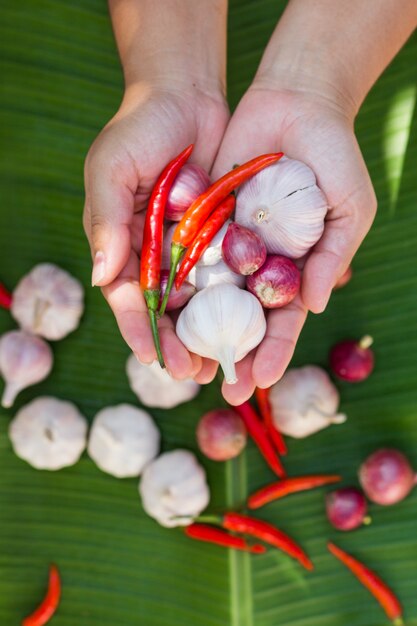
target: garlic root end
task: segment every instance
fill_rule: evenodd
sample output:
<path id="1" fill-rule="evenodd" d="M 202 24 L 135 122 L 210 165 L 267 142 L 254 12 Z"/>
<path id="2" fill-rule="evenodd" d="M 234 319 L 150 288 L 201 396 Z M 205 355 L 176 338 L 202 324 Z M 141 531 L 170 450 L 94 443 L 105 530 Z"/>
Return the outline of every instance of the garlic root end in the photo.
<path id="1" fill-rule="evenodd" d="M 238 380 L 236 372 L 235 363 L 235 353 L 234 349 L 230 348 L 226 348 L 220 356 L 219 361 L 225 377 L 225 382 L 228 384 L 236 384 Z"/>
<path id="2" fill-rule="evenodd" d="M 1 405 L 5 408 L 9 408 L 13 406 L 14 401 L 20 390 L 20 388 L 16 384 L 8 383 L 5 386 L 3 394 L 1 401 Z"/>
<path id="3" fill-rule="evenodd" d="M 347 416 L 344 414 L 337 414 L 331 419 L 331 423 L 336 424 L 340 424 L 344 423 L 347 419 Z"/>

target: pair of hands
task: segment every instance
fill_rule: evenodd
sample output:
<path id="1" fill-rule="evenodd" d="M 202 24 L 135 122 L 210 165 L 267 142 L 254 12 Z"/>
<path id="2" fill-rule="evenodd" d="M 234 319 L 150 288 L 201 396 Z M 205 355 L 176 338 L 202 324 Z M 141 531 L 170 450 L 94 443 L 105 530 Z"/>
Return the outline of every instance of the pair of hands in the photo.
<path id="1" fill-rule="evenodd" d="M 192 142 L 195 146 L 191 160 L 203 166 L 215 180 L 232 168 L 234 163 L 242 163 L 260 154 L 281 150 L 290 157 L 304 161 L 313 169 L 331 207 L 328 213 L 324 234 L 304 263 L 301 293 L 290 305 L 267 313 L 267 333 L 261 345 L 237 365 L 238 383 L 234 385 L 223 384 L 223 395 L 230 404 L 238 404 L 251 397 L 255 386 L 269 387 L 282 376 L 291 358 L 308 311 L 319 313 L 325 309 L 334 284 L 344 272 L 370 227 L 376 211 L 376 200 L 370 179 L 353 131 L 353 117 L 335 101 L 304 90 L 283 90 L 255 79 L 231 118 L 223 95 L 171 88 L 166 89 L 137 86 L 128 89 L 118 112 L 95 141 L 87 157 L 85 171 L 86 198 L 84 214 L 84 226 L 94 259 L 93 284 L 99 285 L 116 318 L 122 336 L 140 361 L 150 363 L 156 358 L 144 299 L 139 286 L 139 260 L 145 209 L 153 184 L 165 164 Z M 174 378 L 192 377 L 201 384 L 209 383 L 215 376 L 218 364 L 188 352 L 176 336 L 173 320 L 166 314 L 160 322 L 161 345 L 168 370 Z"/>

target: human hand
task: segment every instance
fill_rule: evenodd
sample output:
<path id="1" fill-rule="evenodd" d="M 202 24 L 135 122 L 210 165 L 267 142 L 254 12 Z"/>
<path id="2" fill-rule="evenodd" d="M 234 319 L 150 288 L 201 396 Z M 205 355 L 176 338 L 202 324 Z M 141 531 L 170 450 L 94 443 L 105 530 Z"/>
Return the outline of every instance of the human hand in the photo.
<path id="1" fill-rule="evenodd" d="M 376 211 L 376 199 L 368 173 L 353 131 L 353 114 L 338 101 L 304 90 L 282 90 L 265 81 L 255 82 L 240 103 L 229 124 L 213 169 L 214 178 L 220 176 L 235 163 L 242 163 L 259 154 L 282 150 L 287 156 L 306 162 L 314 170 L 319 185 L 326 195 L 330 206 L 323 235 L 304 263 L 301 291 L 295 300 L 283 309 L 270 310 L 267 314 L 267 333 L 261 345 L 237 365 L 238 382 L 234 385 L 223 384 L 223 395 L 230 404 L 239 404 L 251 396 L 256 386 L 266 388 L 275 383 L 283 374 L 292 356 L 308 310 L 318 314 L 325 309 L 335 283 L 345 271 L 370 227 Z"/>
<path id="2" fill-rule="evenodd" d="M 179 88 L 166 90 L 139 85 L 134 85 L 127 89 L 121 108 L 96 139 L 87 156 L 85 167 L 85 179 L 86 197 L 83 221 L 94 261 L 92 283 L 100 287 L 115 316 L 122 335 L 131 349 L 142 362 L 150 363 L 156 358 L 146 306 L 139 284 L 139 261 L 146 205 L 154 183 L 165 164 L 192 142 L 195 146 L 190 161 L 197 163 L 209 171 L 216 155 L 228 118 L 228 110 L 222 95 L 209 95 L 196 89 L 190 94 Z M 192 376 L 200 383 L 210 381 L 218 367 L 214 362 L 189 353 L 176 336 L 173 323 L 169 315 L 164 315 L 159 324 L 162 349 L 168 370 L 174 378 L 180 379 Z"/>

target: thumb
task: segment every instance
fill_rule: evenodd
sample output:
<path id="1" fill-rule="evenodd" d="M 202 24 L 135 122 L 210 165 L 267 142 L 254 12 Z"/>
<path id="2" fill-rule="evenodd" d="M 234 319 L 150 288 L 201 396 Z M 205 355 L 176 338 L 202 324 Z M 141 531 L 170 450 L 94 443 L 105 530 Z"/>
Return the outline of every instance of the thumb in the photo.
<path id="1" fill-rule="evenodd" d="M 106 152 L 96 152 L 87 158 L 85 172 L 86 197 L 83 221 L 86 234 L 90 245 L 93 261 L 92 282 L 93 286 L 104 286 L 109 284 L 118 276 L 128 260 L 131 247 L 131 225 L 133 220 L 134 204 L 134 196 L 138 184 L 136 169 L 129 162 L 125 165 L 122 160 L 115 162 Z"/>

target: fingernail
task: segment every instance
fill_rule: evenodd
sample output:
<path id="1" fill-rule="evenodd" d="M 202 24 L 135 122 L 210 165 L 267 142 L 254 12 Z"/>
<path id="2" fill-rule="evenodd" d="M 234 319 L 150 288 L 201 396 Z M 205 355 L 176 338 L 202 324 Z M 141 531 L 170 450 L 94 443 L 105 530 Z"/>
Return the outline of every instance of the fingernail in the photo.
<path id="1" fill-rule="evenodd" d="M 97 251 L 95 255 L 94 260 L 92 275 L 92 287 L 96 286 L 97 284 L 101 282 L 105 275 L 105 254 L 101 251 Z"/>

